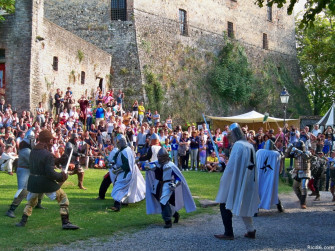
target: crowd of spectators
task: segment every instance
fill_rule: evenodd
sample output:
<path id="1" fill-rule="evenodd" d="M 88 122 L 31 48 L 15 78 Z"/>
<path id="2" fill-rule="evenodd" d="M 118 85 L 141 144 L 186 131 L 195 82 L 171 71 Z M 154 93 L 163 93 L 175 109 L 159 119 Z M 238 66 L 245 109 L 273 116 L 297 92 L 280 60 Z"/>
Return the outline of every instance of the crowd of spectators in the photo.
<path id="1" fill-rule="evenodd" d="M 33 114 L 29 111 L 18 112 L 12 109 L 11 104 L 6 104 L 4 99 L 0 99 L 0 164 L 2 169 L 12 174 L 11 162 L 17 157 L 19 145 L 29 128 L 34 127 L 36 138 L 41 130 L 46 129 L 50 130 L 55 136 L 52 151 L 57 158 L 64 152 L 65 144 L 73 134 L 79 135 L 78 147 L 86 157 L 82 157 L 81 164 L 87 167 L 104 168 L 104 155 L 108 155 L 113 149 L 115 144 L 114 140 L 117 134 L 121 133 L 125 135 L 130 145 L 138 156 L 144 156 L 150 147 L 150 138 L 153 133 L 158 134 L 161 145 L 167 149 L 173 162 L 182 170 L 186 171 L 191 170 L 214 172 L 218 171 L 218 164 L 228 161 L 231 146 L 228 140 L 228 125 L 212 131 L 214 146 L 209 136 L 209 132 L 206 124 L 189 126 L 184 132 L 181 125 L 174 126 L 170 115 L 163 122 L 158 111 L 151 113 L 150 109 L 146 109 L 143 102 L 134 101 L 132 107 L 125 109 L 124 104 L 125 96 L 121 89 L 115 93 L 113 89 L 103 93 L 98 86 L 94 97 L 88 98 L 83 95 L 79 100 L 74 100 L 72 91 L 69 86 L 64 94 L 59 88 L 54 96 L 54 109 L 50 111 L 46 110 L 41 101 Z M 266 130 L 259 128 L 257 132 L 250 130 L 245 124 L 242 128 L 248 141 L 254 146 L 256 151 L 263 148 L 264 144 L 267 139 L 273 140 L 279 151 L 283 150 L 284 142 L 287 144 L 296 142 L 300 139 L 304 141 L 307 147 L 313 149 L 321 149 L 327 156 L 333 148 L 334 134 L 333 129 L 329 125 L 323 133 L 316 124 L 310 133 L 309 126 L 299 130 L 293 126 L 286 125 L 283 129 L 278 127 L 276 132 L 272 129 Z M 217 158 L 214 148 L 218 150 L 220 159 Z"/>

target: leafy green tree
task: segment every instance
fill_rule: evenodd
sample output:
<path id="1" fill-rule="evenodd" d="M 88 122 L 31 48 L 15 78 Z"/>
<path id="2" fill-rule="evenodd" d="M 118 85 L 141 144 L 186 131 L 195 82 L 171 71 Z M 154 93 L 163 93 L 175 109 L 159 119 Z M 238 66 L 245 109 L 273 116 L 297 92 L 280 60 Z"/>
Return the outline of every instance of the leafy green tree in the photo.
<path id="1" fill-rule="evenodd" d="M 303 18 L 299 24 L 300 28 L 309 26 L 313 25 L 314 22 L 318 14 L 324 11 L 328 10 L 333 14 L 335 14 L 335 1 L 333 0 L 307 0 L 305 6 L 305 10 L 303 16 Z M 265 2 L 267 6 L 272 6 L 273 4 L 277 4 L 278 8 L 283 8 L 287 1 L 285 0 L 256 0 L 256 4 L 257 4 L 261 7 L 263 7 Z M 290 0 L 287 8 L 287 12 L 290 16 L 293 12 L 294 7 L 298 0 Z"/>
<path id="2" fill-rule="evenodd" d="M 297 26 L 296 31 L 297 47 L 299 63 L 300 65 L 304 83 L 308 91 L 314 115 L 319 115 L 325 112 L 335 100 L 335 70 L 334 66 L 335 58 L 335 33 L 333 25 L 334 16 L 326 12 L 325 15 L 321 15 L 317 16 L 314 22 L 314 26 L 304 29 L 298 26 Z"/>
<path id="3" fill-rule="evenodd" d="M 14 13 L 15 9 L 15 0 L 0 0 L 0 21 L 5 19 L 4 18 L 2 15 L 1 15 L 3 11 L 9 14 L 10 14 Z"/>

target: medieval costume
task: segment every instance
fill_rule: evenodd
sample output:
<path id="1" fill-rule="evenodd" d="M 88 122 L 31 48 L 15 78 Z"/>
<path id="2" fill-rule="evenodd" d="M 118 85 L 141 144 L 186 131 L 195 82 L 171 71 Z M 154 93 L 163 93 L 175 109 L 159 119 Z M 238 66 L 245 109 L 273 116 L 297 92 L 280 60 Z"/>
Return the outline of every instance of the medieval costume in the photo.
<path id="1" fill-rule="evenodd" d="M 17 174 L 18 189 L 14 197 L 14 199 L 9 209 L 5 214 L 9 217 L 14 218 L 15 216 L 14 212 L 18 206 L 19 206 L 23 199 L 25 199 L 28 193 L 27 188 L 28 180 L 30 172 L 29 167 L 29 160 L 31 149 L 35 143 L 35 135 L 33 127 L 26 133 L 24 138 L 20 144 L 18 153 L 19 155 L 18 163 Z M 38 199 L 38 203 L 35 208 L 44 209 L 41 204 L 41 200 L 44 195 L 41 193 Z"/>
<path id="2" fill-rule="evenodd" d="M 165 147 L 161 147 L 157 156 L 159 161 L 148 163 L 146 166 L 147 171 L 146 176 L 146 189 L 147 193 L 146 202 L 147 214 L 156 214 L 161 213 L 165 224 L 164 228 L 172 228 L 172 223 L 171 218 L 174 217 L 174 223 L 178 223 L 180 216 L 178 212 L 182 207 L 185 207 L 186 212 L 191 212 L 196 210 L 196 207 L 186 181 L 179 169 L 174 163 L 170 161 L 170 157 Z"/>
<path id="3" fill-rule="evenodd" d="M 109 171 L 111 181 L 113 184 L 112 196 L 114 200 L 114 205 L 111 209 L 116 212 L 120 211 L 121 207 L 121 204 L 135 203 L 144 199 L 145 197 L 145 182 L 143 177 L 135 163 L 135 158 L 134 153 L 128 145 L 127 147 L 127 142 L 125 138 L 121 133 L 116 138 L 118 151 L 110 161 L 112 166 L 110 172 Z"/>
<path id="4" fill-rule="evenodd" d="M 311 196 L 314 195 L 316 196 L 314 200 L 315 201 L 320 201 L 320 190 L 321 180 L 325 173 L 326 167 L 328 160 L 323 156 L 324 154 L 320 149 L 317 153 L 317 156 L 313 156 L 311 159 L 311 174 L 313 178 L 313 184 L 314 190 Z"/>
<path id="5" fill-rule="evenodd" d="M 150 138 L 150 146 L 148 150 L 147 154 L 144 155 L 139 158 L 139 161 L 148 161 L 153 162 L 157 161 L 157 154 L 161 147 L 160 144 L 159 140 L 159 136 L 155 133 L 153 133 Z"/>
<path id="6" fill-rule="evenodd" d="M 258 174 L 258 188 L 260 200 L 259 208 L 269 210 L 272 205 L 277 205 L 278 212 L 282 212 L 284 211 L 280 201 L 278 197 L 278 187 L 280 168 L 280 164 L 282 156 L 279 152 L 275 150 L 275 146 L 272 140 L 267 140 L 265 143 L 264 148 L 257 151 L 256 155 L 256 159 Z"/>
<path id="7" fill-rule="evenodd" d="M 108 172 L 108 173 L 104 175 L 103 180 L 101 183 L 99 190 L 99 196 L 95 199 L 98 200 L 104 200 L 105 198 L 106 193 L 111 183 L 112 183 L 110 175 L 110 172 Z M 112 163 L 113 161 L 113 159 L 116 153 L 119 151 L 117 147 L 114 147 L 114 148 L 110 153 L 107 159 L 106 164 L 107 162 Z M 106 165 L 110 165 L 112 164 L 108 164 Z"/>
<path id="8" fill-rule="evenodd" d="M 81 189 L 85 190 L 87 189 L 83 186 L 84 174 L 84 170 L 81 166 L 79 160 L 80 157 L 85 157 L 86 151 L 86 147 L 81 147 L 83 148 L 79 149 L 77 144 L 78 138 L 78 134 L 74 133 L 75 134 L 72 134 L 70 139 L 66 144 L 65 148 L 65 152 L 61 158 L 56 162 L 58 163 L 59 162 L 64 167 L 65 167 L 69 156 L 73 148 L 72 157 L 70 163 L 71 163 L 68 174 L 71 175 L 77 174 L 78 178 L 78 187 Z"/>
<path id="9" fill-rule="evenodd" d="M 61 188 L 59 183 L 65 182 L 68 176 L 65 172 L 59 173 L 54 170 L 55 166 L 54 157 L 50 150 L 52 145 L 51 141 L 53 137 L 51 132 L 47 130 L 42 130 L 39 135 L 39 142 L 33 150 L 31 151 L 29 161 L 30 172 L 27 189 L 29 193 L 27 197 L 28 201 L 24 209 L 24 212 L 21 221 L 15 226 L 20 227 L 24 227 L 26 224 L 29 216 L 31 216 L 33 208 L 38 202 L 39 194 L 44 193 L 52 200 L 56 199 L 60 206 L 60 211 L 62 222 L 62 229 L 78 229 L 79 227 L 70 223 L 68 207 L 69 203 L 67 196 Z"/>
<path id="10" fill-rule="evenodd" d="M 293 144 L 289 144 L 286 153 L 286 157 L 291 157 L 295 158 L 294 164 L 294 168 L 291 172 L 293 180 L 294 178 L 293 185 L 293 189 L 299 199 L 300 203 L 302 209 L 307 209 L 306 204 L 307 190 L 308 182 L 311 177 L 310 162 L 312 155 L 309 151 L 306 151 L 304 142 L 301 140 Z"/>
<path id="11" fill-rule="evenodd" d="M 232 215 L 241 216 L 247 229 L 246 238 L 255 238 L 256 229 L 253 226 L 252 216 L 257 212 L 260 200 L 259 201 L 258 188 L 258 177 L 256 165 L 256 160 L 254 147 L 249 143 L 247 141 L 240 127 L 237 123 L 233 123 L 230 127 L 229 135 L 230 143 L 234 144 L 231 152 L 230 157 L 224 172 L 221 178 L 220 185 L 216 200 L 220 205 L 220 209 L 223 222 L 225 229 L 225 233 L 223 234 L 214 235 L 216 238 L 228 240 L 233 240 L 234 236 L 232 224 Z"/>

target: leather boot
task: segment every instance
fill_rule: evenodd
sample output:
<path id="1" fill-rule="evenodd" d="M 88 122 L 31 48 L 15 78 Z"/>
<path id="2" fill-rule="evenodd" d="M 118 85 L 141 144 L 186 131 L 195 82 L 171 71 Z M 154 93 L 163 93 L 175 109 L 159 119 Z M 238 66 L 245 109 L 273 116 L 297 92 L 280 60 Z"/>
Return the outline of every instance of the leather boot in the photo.
<path id="1" fill-rule="evenodd" d="M 169 221 L 165 221 L 164 229 L 165 228 L 171 228 L 172 226 L 172 222 L 170 219 Z"/>
<path id="2" fill-rule="evenodd" d="M 257 230 L 255 230 L 251 232 L 248 232 L 243 236 L 247 238 L 255 239 L 256 231 Z"/>
<path id="3" fill-rule="evenodd" d="M 38 203 L 35 207 L 35 209 L 48 209 L 46 208 L 41 205 L 41 201 L 43 200 L 39 199 L 38 198 Z"/>
<path id="4" fill-rule="evenodd" d="M 15 218 L 16 217 L 14 213 L 15 209 L 19 206 L 17 205 L 11 204 L 11 205 L 9 209 L 6 213 L 6 217 L 7 216 L 11 218 Z"/>
<path id="5" fill-rule="evenodd" d="M 176 211 L 173 216 L 174 218 L 174 222 L 172 223 L 178 223 L 179 222 L 180 214 Z"/>
<path id="6" fill-rule="evenodd" d="M 277 206 L 277 210 L 280 212 L 284 212 L 284 207 L 282 205 L 280 200 L 277 200 L 280 202 L 275 206 Z"/>
<path id="7" fill-rule="evenodd" d="M 76 174 L 78 175 L 78 185 L 79 189 L 88 190 L 83 186 L 84 174 L 85 173 L 80 173 Z"/>
<path id="8" fill-rule="evenodd" d="M 67 230 L 75 230 L 79 229 L 79 227 L 73 224 L 69 221 L 69 215 L 61 215 L 62 223 L 62 229 Z"/>
<path id="9" fill-rule="evenodd" d="M 301 207 L 302 209 L 306 209 L 307 208 L 306 203 L 306 197 L 308 196 L 305 195 L 301 195 L 301 200 L 300 201 Z"/>
<path id="10" fill-rule="evenodd" d="M 24 214 L 23 213 L 22 218 L 20 222 L 16 224 L 16 227 L 25 227 L 26 223 L 27 223 L 28 217 L 28 216 Z"/>

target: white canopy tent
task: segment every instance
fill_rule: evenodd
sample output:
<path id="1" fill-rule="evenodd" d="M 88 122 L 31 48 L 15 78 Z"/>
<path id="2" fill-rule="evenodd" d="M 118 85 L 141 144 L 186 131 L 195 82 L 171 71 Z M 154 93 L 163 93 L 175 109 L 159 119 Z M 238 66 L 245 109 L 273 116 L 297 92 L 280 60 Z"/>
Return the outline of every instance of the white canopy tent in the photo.
<path id="1" fill-rule="evenodd" d="M 240 124 L 241 126 L 248 125 L 248 129 L 258 130 L 259 127 L 265 127 L 265 129 L 271 129 L 269 128 L 275 129 L 278 127 L 283 127 L 284 125 L 284 119 L 272 117 L 268 117 L 265 123 L 263 123 L 263 122 L 265 115 L 253 110 L 247 113 L 242 114 L 234 116 L 227 117 L 223 117 L 207 116 L 206 117 L 210 118 L 213 122 L 214 128 L 219 128 L 223 129 L 224 125 L 228 125 L 235 122 Z M 295 125 L 298 129 L 299 127 L 299 120 L 297 119 L 286 119 L 286 122 L 290 125 Z"/>
<path id="2" fill-rule="evenodd" d="M 333 104 L 327 112 L 320 120 L 317 124 L 319 124 L 321 126 L 327 126 L 329 125 L 333 127 L 335 124 L 335 105 L 333 102 Z"/>

